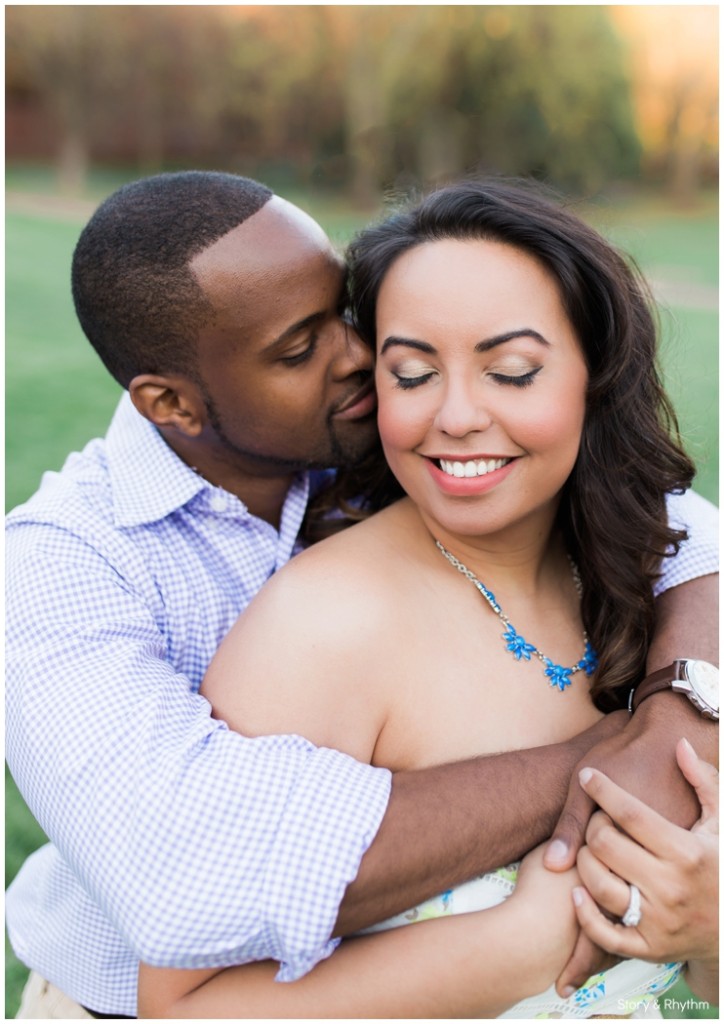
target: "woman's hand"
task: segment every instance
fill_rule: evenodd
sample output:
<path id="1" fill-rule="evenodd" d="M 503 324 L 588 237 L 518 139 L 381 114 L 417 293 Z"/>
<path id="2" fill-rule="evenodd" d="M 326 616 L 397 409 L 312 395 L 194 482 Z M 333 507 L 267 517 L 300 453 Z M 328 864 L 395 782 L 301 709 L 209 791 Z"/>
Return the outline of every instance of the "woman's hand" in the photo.
<path id="1" fill-rule="evenodd" d="M 718 771 L 698 758 L 688 741 L 680 740 L 675 752 L 681 772 L 695 790 L 701 807 L 700 817 L 690 831 L 676 826 L 619 787 L 599 771 L 584 768 L 579 775 L 582 787 L 601 809 L 590 821 L 586 835 L 587 845 L 578 854 L 578 866 L 583 886 L 574 890 L 577 918 L 583 930 L 596 944 L 619 956 L 657 962 L 687 960 L 692 966 L 691 984 L 703 972 L 711 977 L 718 961 Z M 620 921 L 629 904 L 632 883 L 640 890 L 641 918 L 637 926 L 626 927 Z M 610 913 L 616 920 L 609 920 L 598 907 Z"/>
<path id="2" fill-rule="evenodd" d="M 579 929 L 571 898 L 571 893 L 580 880 L 577 868 L 555 873 L 547 870 L 543 863 L 543 854 L 545 847 L 541 845 L 529 853 L 522 861 L 515 890 L 507 902 L 519 907 L 524 916 L 526 932 L 535 944 L 535 952 L 529 961 L 531 969 L 535 971 L 535 980 L 530 995 L 535 994 L 548 988 L 554 981 L 570 957 L 578 935 Z M 540 930 L 540 939 L 535 938 Z M 528 972 L 527 964 L 524 969 Z"/>

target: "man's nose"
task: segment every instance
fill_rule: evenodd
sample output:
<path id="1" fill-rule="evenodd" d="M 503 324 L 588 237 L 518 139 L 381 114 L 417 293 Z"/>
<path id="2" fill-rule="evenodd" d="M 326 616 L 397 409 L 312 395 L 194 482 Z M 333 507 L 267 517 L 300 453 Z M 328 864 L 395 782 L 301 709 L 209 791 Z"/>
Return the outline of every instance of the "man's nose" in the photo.
<path id="1" fill-rule="evenodd" d="M 351 324 L 343 320 L 339 324 L 338 355 L 335 361 L 335 374 L 339 379 L 361 371 L 371 371 L 373 367 L 373 351 L 360 337 Z"/>

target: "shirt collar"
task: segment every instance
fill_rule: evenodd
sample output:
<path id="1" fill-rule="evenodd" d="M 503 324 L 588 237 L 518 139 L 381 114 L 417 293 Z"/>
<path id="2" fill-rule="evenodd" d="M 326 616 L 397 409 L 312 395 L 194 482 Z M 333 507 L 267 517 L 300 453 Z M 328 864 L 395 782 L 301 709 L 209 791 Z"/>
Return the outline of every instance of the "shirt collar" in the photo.
<path id="1" fill-rule="evenodd" d="M 207 486 L 207 482 L 182 461 L 166 443 L 155 427 L 135 409 L 128 393 L 124 393 L 115 412 L 106 437 L 106 447 L 111 485 L 113 493 L 114 518 L 117 526 L 130 527 L 160 520 L 187 503 Z"/>
<path id="2" fill-rule="evenodd" d="M 166 443 L 156 428 L 137 411 L 127 392 L 121 398 L 106 436 L 106 450 L 113 498 L 114 520 L 117 527 L 131 527 L 159 521 L 187 504 L 204 491 L 220 491 L 180 459 Z M 283 507 L 279 532 L 281 544 L 288 558 L 292 553 L 310 493 L 310 474 L 304 472 L 295 478 Z M 239 514 L 249 515 L 248 509 L 238 498 L 232 496 L 238 504 Z"/>

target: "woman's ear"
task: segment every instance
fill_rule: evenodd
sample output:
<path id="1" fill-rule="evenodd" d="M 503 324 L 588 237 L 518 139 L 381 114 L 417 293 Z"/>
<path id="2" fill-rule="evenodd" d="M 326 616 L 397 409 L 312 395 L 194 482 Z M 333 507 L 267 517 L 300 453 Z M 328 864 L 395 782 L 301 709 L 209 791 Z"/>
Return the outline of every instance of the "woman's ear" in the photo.
<path id="1" fill-rule="evenodd" d="M 205 425 L 207 417 L 204 399 L 197 385 L 189 378 L 182 375 L 165 375 L 143 374 L 132 379 L 128 389 L 135 408 L 152 423 L 159 428 L 174 429 L 191 438 L 199 436 Z"/>

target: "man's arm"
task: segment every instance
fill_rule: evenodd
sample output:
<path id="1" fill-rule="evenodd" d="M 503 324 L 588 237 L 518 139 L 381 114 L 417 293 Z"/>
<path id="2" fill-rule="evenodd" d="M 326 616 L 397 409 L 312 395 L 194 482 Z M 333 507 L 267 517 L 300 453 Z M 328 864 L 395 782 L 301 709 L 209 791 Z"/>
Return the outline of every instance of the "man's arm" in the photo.
<path id="1" fill-rule="evenodd" d="M 289 977 L 298 977 L 330 951 L 329 937 L 345 885 L 354 874 L 387 806 L 390 774 L 331 750 L 319 749 L 299 736 L 275 736 L 249 740 L 212 718 L 208 703 L 170 663 L 172 639 L 163 632 L 164 604 L 139 550 L 119 536 L 108 538 L 105 555 L 79 537 L 53 526 L 22 524 L 7 533 L 7 762 L 30 808 L 72 872 L 64 872 L 64 884 L 84 887 L 65 892 L 65 902 L 90 896 L 140 959 L 171 966 L 215 966 L 271 957 L 284 965 Z M 32 864 L 22 869 L 7 903 L 11 934 L 22 927 L 21 895 L 33 886 Z"/>
<path id="2" fill-rule="evenodd" d="M 663 559 L 661 575 L 654 587 L 656 598 L 656 629 L 647 657 L 647 674 L 671 664 L 676 658 L 689 657 L 716 663 L 718 655 L 718 508 L 692 490 L 666 496 L 669 524 L 688 533 L 675 555 Z M 623 787 L 678 824 L 691 826 L 698 806 L 676 766 L 674 753 L 677 741 L 685 735 L 710 763 L 718 763 L 718 728 L 695 712 L 684 696 L 660 693 L 642 703 L 622 736 L 594 751 L 590 765 L 599 768 Z M 568 868 L 574 861 L 594 805 L 578 785 L 577 771 L 572 778 L 567 802 L 546 853 L 546 865 L 555 870 Z"/>
<path id="3" fill-rule="evenodd" d="M 686 582 L 663 592 L 656 598 L 656 629 L 647 660 L 647 674 L 668 665 L 677 657 L 696 657 L 718 665 L 718 615 L 719 577 L 716 572 Z"/>
<path id="4" fill-rule="evenodd" d="M 390 802 L 377 835 L 364 857 L 358 875 L 345 892 L 334 934 L 347 935 L 402 911 L 450 887 L 519 858 L 548 836 L 564 803 L 572 767 L 596 744 L 617 733 L 626 721 L 626 712 L 615 712 L 567 743 L 515 751 L 448 765 L 394 774 Z"/>
<path id="5" fill-rule="evenodd" d="M 274 984 L 275 964 L 251 964 L 218 972 L 160 970 L 140 964 L 138 986 L 138 1016 L 151 1018 L 238 1019 L 241 1007 L 244 1017 L 281 1019 L 460 1018 L 491 1019 L 521 999 L 545 991 L 570 951 L 577 930 L 570 893 L 578 875 L 573 872 L 552 878 L 542 866 L 538 849 L 522 863 L 515 892 L 501 904 L 479 912 L 446 915 L 436 920 L 421 920 L 412 925 L 346 940 L 337 951 L 303 978 L 289 985 Z"/>

